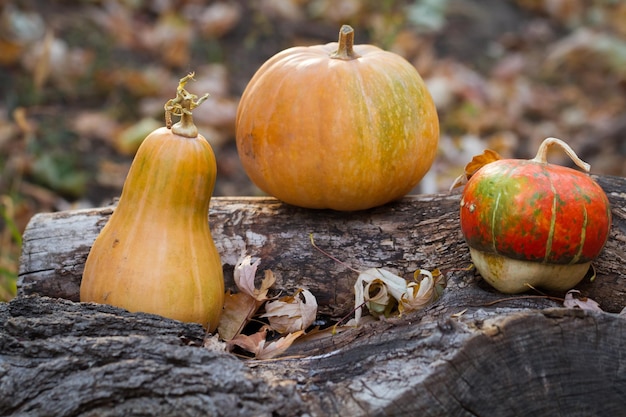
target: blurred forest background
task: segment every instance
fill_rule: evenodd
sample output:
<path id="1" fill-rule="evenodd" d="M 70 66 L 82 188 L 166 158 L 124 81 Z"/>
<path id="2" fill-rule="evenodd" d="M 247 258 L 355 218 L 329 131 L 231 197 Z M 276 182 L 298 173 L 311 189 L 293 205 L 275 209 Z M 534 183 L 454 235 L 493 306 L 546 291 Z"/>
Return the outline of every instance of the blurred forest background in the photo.
<path id="1" fill-rule="evenodd" d="M 506 157 L 532 158 L 544 137 L 553 136 L 566 140 L 597 174 L 626 176 L 626 2 L 622 0 L 241 0 L 212 1 L 186 0 L 0 0 L 0 301 L 14 297 L 22 233 L 31 215 L 40 212 L 106 205 L 119 194 L 136 148 L 148 132 L 163 124 L 163 103 L 173 97 L 179 78 L 194 70 L 197 79 L 187 87 L 198 95 L 210 92 L 211 98 L 194 112 L 194 119 L 215 150 L 218 162 L 218 179 L 214 195 L 259 195 L 241 168 L 234 143 L 234 119 L 239 98 L 249 79 L 266 59 L 287 47 L 335 42 L 341 23 L 355 27 L 357 44 L 370 43 L 402 55 L 419 70 L 436 102 L 441 124 L 440 152 L 432 170 L 414 192 L 428 193 L 446 191 L 472 156 L 490 147 Z M 562 155 L 554 154 L 550 161 L 570 165 Z"/>

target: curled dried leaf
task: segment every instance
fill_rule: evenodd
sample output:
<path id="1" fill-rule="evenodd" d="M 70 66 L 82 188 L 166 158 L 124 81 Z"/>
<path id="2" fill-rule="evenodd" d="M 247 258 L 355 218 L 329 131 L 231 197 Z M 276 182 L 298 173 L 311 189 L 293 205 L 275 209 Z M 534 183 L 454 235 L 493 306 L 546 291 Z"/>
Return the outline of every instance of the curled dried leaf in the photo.
<path id="1" fill-rule="evenodd" d="M 259 309 L 268 299 L 267 293 L 275 281 L 275 275 L 269 270 L 265 271 L 265 276 L 258 290 L 255 286 L 255 278 L 260 259 L 253 263 L 250 256 L 242 255 L 235 266 L 234 273 L 234 282 L 241 292 L 233 294 L 227 292 L 225 299 L 224 307 L 218 328 L 218 333 L 223 340 L 229 341 L 239 335 L 247 323 L 252 319 Z"/>
<path id="2" fill-rule="evenodd" d="M 486 165 L 492 162 L 502 159 L 502 157 L 496 152 L 487 148 L 482 154 L 475 155 L 469 163 L 465 166 L 464 173 L 455 179 L 450 189 L 466 184 L 469 179 L 481 168 Z"/>
<path id="3" fill-rule="evenodd" d="M 434 280 L 434 285 L 433 302 L 440 298 L 447 284 L 446 278 L 437 267 L 432 271 L 432 275 Z"/>
<path id="4" fill-rule="evenodd" d="M 591 298 L 579 296 L 575 296 L 575 294 L 580 295 L 580 291 L 576 290 L 569 290 L 565 296 L 563 305 L 567 308 L 579 308 L 584 310 L 599 311 L 599 312 L 603 311 L 599 306 L 599 304 Z"/>
<path id="5" fill-rule="evenodd" d="M 292 333 L 301 330 L 305 330 L 314 323 L 317 313 L 317 309 L 318 305 L 315 297 L 309 290 L 303 289 L 299 289 L 294 296 L 286 296 L 274 301 L 268 301 L 265 305 L 265 312 L 261 317 L 268 318 L 271 328 L 279 333 Z"/>
<path id="6" fill-rule="evenodd" d="M 435 296 L 435 281 L 431 272 L 426 270 L 421 269 L 416 272 L 417 277 L 424 275 L 424 278 L 419 282 L 412 282 L 407 285 L 407 289 L 400 299 L 399 308 L 400 313 L 421 309 L 425 307 L 432 302 Z"/>
<path id="7" fill-rule="evenodd" d="M 355 284 L 355 319 L 358 325 L 362 315 L 361 307 L 365 305 L 372 314 L 376 316 L 387 313 L 386 315 L 396 306 L 399 299 L 405 293 L 407 284 L 404 279 L 382 268 L 372 268 L 360 273 Z"/>
<path id="8" fill-rule="evenodd" d="M 294 341 L 304 333 L 303 331 L 299 331 L 291 333 L 272 342 L 267 343 L 266 339 L 268 330 L 269 330 L 267 326 L 263 326 L 258 332 L 251 335 L 240 334 L 229 342 L 228 343 L 231 348 L 237 346 L 246 351 L 250 352 L 257 359 L 269 359 L 274 358 L 285 352 L 290 347 Z"/>
<path id="9" fill-rule="evenodd" d="M 364 289 L 365 305 L 372 316 L 377 317 L 381 316 L 389 317 L 392 311 L 397 305 L 397 300 L 389 293 L 387 284 L 383 281 L 379 279 L 375 279 L 367 284 Z"/>
<path id="10" fill-rule="evenodd" d="M 265 271 L 265 276 L 259 289 L 255 288 L 255 278 L 258 267 L 260 263 L 260 258 L 253 263 L 251 262 L 251 256 L 247 255 L 240 258 L 235 267 L 234 274 L 234 281 L 239 290 L 259 301 L 263 301 L 267 300 L 267 292 L 275 282 L 275 277 L 271 271 Z"/>
<path id="11" fill-rule="evenodd" d="M 355 285 L 355 321 L 358 325 L 362 316 L 361 307 L 366 306 L 373 317 L 377 318 L 381 316 L 390 317 L 396 310 L 400 313 L 421 309 L 438 299 L 445 287 L 445 279 L 438 269 L 432 272 L 420 269 L 415 274 L 416 281 L 409 283 L 403 278 L 381 268 L 372 268 L 360 274 Z M 424 278 L 417 280 L 424 274 Z"/>
<path id="12" fill-rule="evenodd" d="M 303 331 L 298 331 L 296 332 L 287 334 L 279 339 L 268 344 L 264 344 L 262 349 L 256 356 L 257 359 L 269 359 L 277 357 L 283 353 L 292 345 L 294 341 L 304 333 Z"/>
<path id="13" fill-rule="evenodd" d="M 258 259 L 253 264 L 249 255 L 244 256 L 242 255 L 235 266 L 234 273 L 234 281 L 239 290 L 253 297 L 254 297 L 255 289 L 254 280 L 256 275 L 256 271 L 260 263 L 260 259 Z"/>
<path id="14" fill-rule="evenodd" d="M 227 344 L 232 351 L 233 346 L 237 346 L 244 350 L 253 354 L 256 356 L 261 352 L 264 346 L 266 341 L 267 327 L 264 326 L 257 332 L 251 335 L 239 334 L 227 343 Z"/>

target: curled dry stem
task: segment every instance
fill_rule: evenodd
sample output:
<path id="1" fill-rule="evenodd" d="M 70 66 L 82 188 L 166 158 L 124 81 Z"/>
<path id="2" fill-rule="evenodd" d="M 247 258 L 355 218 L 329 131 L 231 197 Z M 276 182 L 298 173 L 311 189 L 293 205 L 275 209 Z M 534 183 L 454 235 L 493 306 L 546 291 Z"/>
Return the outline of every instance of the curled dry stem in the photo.
<path id="1" fill-rule="evenodd" d="M 189 93 L 185 88 L 188 81 L 193 79 L 195 73 L 191 72 L 180 80 L 177 89 L 176 97 L 167 101 L 164 106 L 166 127 L 179 135 L 192 138 L 196 137 L 198 133 L 196 126 L 193 124 L 192 111 L 201 104 L 209 97 L 208 93 L 200 97 L 194 94 Z M 180 121 L 173 125 L 172 122 L 172 115 L 181 117 Z"/>
<path id="2" fill-rule="evenodd" d="M 541 144 L 538 151 L 536 156 L 533 161 L 546 164 L 547 162 L 547 157 L 548 149 L 553 146 L 556 145 L 562 149 L 572 160 L 575 164 L 586 172 L 590 172 L 590 165 L 579 158 L 570 146 L 565 142 L 559 139 L 553 137 L 549 137 L 544 140 Z"/>

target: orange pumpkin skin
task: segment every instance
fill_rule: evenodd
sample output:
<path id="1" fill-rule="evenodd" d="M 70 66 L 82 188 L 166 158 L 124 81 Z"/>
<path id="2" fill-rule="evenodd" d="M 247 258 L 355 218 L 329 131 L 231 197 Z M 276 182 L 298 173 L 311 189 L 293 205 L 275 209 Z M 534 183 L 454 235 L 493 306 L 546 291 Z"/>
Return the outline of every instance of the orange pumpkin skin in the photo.
<path id="1" fill-rule="evenodd" d="M 437 152 L 439 133 L 438 117 L 432 99 L 416 69 L 402 57 L 370 45 L 356 45 L 353 50 L 360 57 L 345 59 L 332 57 L 333 52 L 338 50 L 338 42 L 308 47 L 296 47 L 280 52 L 263 64 L 250 81 L 241 98 L 236 117 L 236 141 L 241 162 L 251 180 L 262 190 L 289 204 L 309 208 L 327 208 L 346 211 L 359 210 L 378 206 L 402 197 L 416 185 L 431 167 Z"/>
<path id="2" fill-rule="evenodd" d="M 224 286 L 221 262 L 210 232 L 207 214 L 216 176 L 216 163 L 212 148 L 202 135 L 192 138 L 177 135 L 163 126 L 151 133 L 142 143 L 132 163 L 118 204 L 109 220 L 95 241 L 86 261 L 80 292 L 81 301 L 104 303 L 124 308 L 133 312 L 147 312 L 187 322 L 197 322 L 213 331 L 217 326 L 224 302 Z"/>

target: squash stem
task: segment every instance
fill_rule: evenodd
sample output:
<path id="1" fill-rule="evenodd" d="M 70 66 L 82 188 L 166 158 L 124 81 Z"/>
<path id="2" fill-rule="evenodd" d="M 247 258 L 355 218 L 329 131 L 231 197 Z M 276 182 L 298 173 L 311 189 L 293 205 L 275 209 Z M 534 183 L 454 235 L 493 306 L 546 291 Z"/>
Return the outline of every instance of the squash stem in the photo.
<path id="1" fill-rule="evenodd" d="M 351 26 L 347 25 L 342 25 L 339 32 L 338 45 L 338 49 L 329 56 L 334 59 L 351 60 L 356 59 L 361 56 L 355 52 L 353 48 L 354 46 L 354 30 Z"/>
<path id="2" fill-rule="evenodd" d="M 193 118 L 191 112 L 186 112 L 181 115 L 180 121 L 173 125 L 171 129 L 173 133 L 183 137 L 194 138 L 198 136 L 198 130 L 193 121 Z"/>
<path id="3" fill-rule="evenodd" d="M 197 96 L 186 91 L 184 87 L 189 80 L 193 79 L 194 73 L 192 72 L 180 79 L 176 97 L 167 101 L 164 107 L 165 111 L 165 115 L 166 127 L 171 129 L 173 133 L 183 137 L 194 138 L 198 136 L 198 130 L 193 121 L 192 110 L 197 107 L 209 97 L 208 93 L 199 98 Z M 172 126 L 171 115 L 181 116 L 181 120 Z"/>
<path id="4" fill-rule="evenodd" d="M 586 172 L 590 172 L 590 164 L 585 162 L 580 159 L 569 145 L 563 141 L 557 138 L 549 137 L 544 140 L 541 144 L 539 148 L 538 152 L 536 156 L 532 161 L 540 163 L 547 164 L 547 156 L 549 148 L 555 145 L 559 146 L 572 160 L 575 164 Z"/>

